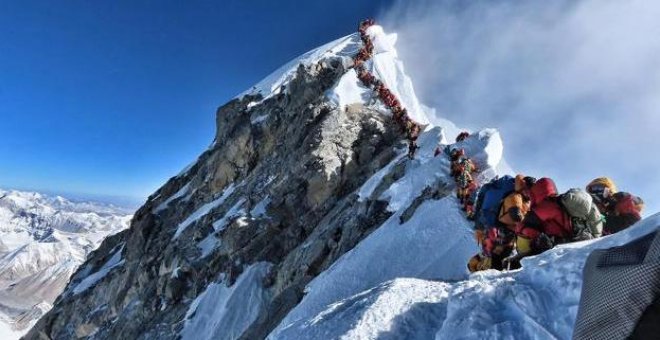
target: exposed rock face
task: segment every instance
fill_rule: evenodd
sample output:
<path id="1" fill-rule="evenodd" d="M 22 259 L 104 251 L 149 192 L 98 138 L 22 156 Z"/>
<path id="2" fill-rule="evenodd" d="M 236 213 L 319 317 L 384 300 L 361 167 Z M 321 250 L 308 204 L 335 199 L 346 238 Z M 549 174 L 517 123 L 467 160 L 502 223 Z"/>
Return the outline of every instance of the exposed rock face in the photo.
<path id="1" fill-rule="evenodd" d="M 346 71 L 345 58 L 329 58 L 311 66 L 300 66 L 285 91 L 265 99 L 248 95 L 230 102 L 217 111 L 217 139 L 194 165 L 159 189 L 135 215 L 130 229 L 106 239 L 73 276 L 66 290 L 56 301 L 53 307 L 26 336 L 27 339 L 66 339 L 86 337 L 101 339 L 158 339 L 177 338 L 183 327 L 192 303 L 213 283 L 221 281 L 231 286 L 250 265 L 263 262 L 272 264 L 260 283 L 264 290 L 262 306 L 241 333 L 243 339 L 263 339 L 302 298 L 306 284 L 392 215 L 386 209 L 387 203 L 376 200 L 360 200 L 355 192 L 369 177 L 392 161 L 403 144 L 401 132 L 382 112 L 360 105 L 338 108 L 330 104 L 324 95 Z M 401 165 L 384 178 L 382 188 L 402 174 Z M 428 191 L 423 199 L 438 196 L 438 192 Z"/>

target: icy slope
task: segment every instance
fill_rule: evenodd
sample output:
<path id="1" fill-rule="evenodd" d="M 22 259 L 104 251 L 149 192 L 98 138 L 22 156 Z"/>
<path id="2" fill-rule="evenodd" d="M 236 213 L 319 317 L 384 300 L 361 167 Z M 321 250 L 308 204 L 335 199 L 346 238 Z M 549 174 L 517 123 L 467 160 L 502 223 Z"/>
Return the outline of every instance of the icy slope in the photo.
<path id="1" fill-rule="evenodd" d="M 525 259 L 521 270 L 509 272 L 489 271 L 471 275 L 467 280 L 452 283 L 399 278 L 347 298 L 329 304 L 319 311 L 288 325 L 278 334 L 277 338 L 296 339 L 376 339 L 459 339 L 570 339 L 577 312 L 582 281 L 582 268 L 589 253 L 595 249 L 618 246 L 654 231 L 660 226 L 660 214 L 656 214 L 625 231 L 599 240 L 563 245 L 538 256 Z"/>
<path id="2" fill-rule="evenodd" d="M 88 253 L 96 248 L 105 237 L 127 228 L 131 216 L 122 208 L 90 202 L 73 202 L 59 196 L 53 197 L 37 193 L 0 190 L 0 312 L 4 313 L 0 318 L 6 323 L 3 327 L 16 334 L 24 333 L 27 329 L 50 305 L 64 288 L 73 272 L 85 259 Z"/>

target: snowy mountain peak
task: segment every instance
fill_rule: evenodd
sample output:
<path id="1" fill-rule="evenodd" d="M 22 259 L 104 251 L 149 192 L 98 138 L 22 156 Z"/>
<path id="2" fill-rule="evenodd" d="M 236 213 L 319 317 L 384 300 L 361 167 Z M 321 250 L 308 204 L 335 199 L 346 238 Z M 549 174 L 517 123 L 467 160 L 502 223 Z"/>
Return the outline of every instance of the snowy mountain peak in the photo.
<path id="1" fill-rule="evenodd" d="M 408 110 L 411 118 L 422 125 L 430 125 L 430 120 L 415 94 L 411 79 L 405 74 L 403 64 L 399 59 L 395 46 L 397 34 L 387 34 L 381 26 L 375 25 L 368 28 L 367 33 L 374 43 L 374 57 L 365 66 L 397 96 Z M 352 59 L 361 46 L 360 34 L 354 33 L 312 50 L 292 60 L 237 97 L 242 98 L 247 95 L 254 96 L 259 96 L 259 100 L 248 103 L 249 108 L 264 100 L 282 92 L 295 76 L 297 70 L 301 65 L 307 67 L 317 64 L 324 60 L 339 59 L 346 68 L 352 67 Z M 341 108 L 353 104 L 364 104 L 375 99 L 360 82 L 354 69 L 350 69 L 327 94 L 330 100 Z"/>
<path id="2" fill-rule="evenodd" d="M 295 76 L 297 70 L 301 65 L 308 67 L 316 64 L 325 59 L 336 58 L 341 58 L 348 65 L 352 57 L 359 47 L 360 42 L 359 35 L 356 33 L 338 39 L 314 49 L 288 62 L 273 72 L 251 88 L 237 96 L 237 99 L 241 99 L 246 96 L 259 96 L 264 100 L 282 92 L 289 83 Z M 257 103 L 251 103 L 252 107 Z"/>

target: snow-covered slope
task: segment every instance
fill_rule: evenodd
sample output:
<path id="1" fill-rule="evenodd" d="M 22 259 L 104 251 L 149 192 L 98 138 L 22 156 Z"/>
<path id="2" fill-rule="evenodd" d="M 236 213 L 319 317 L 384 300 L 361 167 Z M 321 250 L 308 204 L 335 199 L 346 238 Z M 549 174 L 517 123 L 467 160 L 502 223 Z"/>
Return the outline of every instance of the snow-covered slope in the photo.
<path id="1" fill-rule="evenodd" d="M 400 101 L 403 107 L 408 110 L 408 116 L 415 121 L 423 125 L 429 124 L 430 120 L 423 106 L 416 97 L 412 81 L 406 74 L 402 63 L 398 58 L 398 54 L 395 48 L 397 37 L 396 33 L 389 34 L 385 33 L 382 27 L 376 25 L 369 28 L 367 32 L 374 44 L 374 56 L 364 64 L 365 69 L 385 84 Z M 328 94 L 333 103 L 340 107 L 344 107 L 353 104 L 361 104 L 371 102 L 379 107 L 380 111 L 389 114 L 387 109 L 376 98 L 372 91 L 363 86 L 358 79 L 355 69 L 351 69 L 342 77 Z M 348 37 L 354 42 L 350 48 L 354 55 L 359 47 L 354 43 L 360 40 L 356 34 Z"/>
<path id="2" fill-rule="evenodd" d="M 294 321 L 287 319 L 272 338 L 289 339 L 462 339 L 570 339 L 577 312 L 582 282 L 582 270 L 586 259 L 592 250 L 622 245 L 656 230 L 660 224 L 660 213 L 644 220 L 626 231 L 597 240 L 563 245 L 540 255 L 523 260 L 523 269 L 509 272 L 487 271 L 474 274 L 460 281 L 425 280 L 404 278 L 418 275 L 402 275 L 396 279 L 385 281 L 381 273 L 365 270 L 372 281 L 382 282 L 360 293 L 322 305 Z M 375 248 L 373 257 L 386 256 L 389 249 L 382 250 Z M 351 265 L 341 261 L 336 266 L 346 267 Z M 298 307 L 306 305 L 305 301 Z"/>
<path id="3" fill-rule="evenodd" d="M 430 121 L 425 108 L 416 97 L 412 81 L 406 74 L 402 63 L 395 48 L 397 33 L 386 34 L 382 27 L 377 25 L 369 28 L 368 33 L 374 43 L 374 56 L 364 64 L 366 69 L 373 74 L 387 86 L 397 97 L 408 111 L 408 115 L 415 121 L 426 126 Z M 295 76 L 298 68 L 302 65 L 306 66 L 313 65 L 330 58 L 340 58 L 345 67 L 352 65 L 352 59 L 361 47 L 360 34 L 354 33 L 312 50 L 290 61 L 272 73 L 250 89 L 240 94 L 238 97 L 261 95 L 261 101 L 250 103 L 247 107 L 251 107 L 286 90 L 288 85 Z M 326 95 L 331 102 L 341 108 L 354 104 L 362 104 L 370 102 L 384 114 L 389 115 L 388 111 L 376 98 L 358 79 L 355 70 L 351 68 L 337 81 L 335 85 Z M 259 123 L 264 117 L 256 117 L 252 123 Z"/>
<path id="4" fill-rule="evenodd" d="M 131 217 L 124 208 L 92 202 L 73 202 L 59 196 L 53 197 L 32 192 L 8 191 L 0 190 L 0 312 L 1 326 L 16 337 L 25 332 L 50 306 L 66 285 L 71 275 L 84 260 L 89 252 L 95 249 L 106 236 L 113 234 L 126 228 Z"/>

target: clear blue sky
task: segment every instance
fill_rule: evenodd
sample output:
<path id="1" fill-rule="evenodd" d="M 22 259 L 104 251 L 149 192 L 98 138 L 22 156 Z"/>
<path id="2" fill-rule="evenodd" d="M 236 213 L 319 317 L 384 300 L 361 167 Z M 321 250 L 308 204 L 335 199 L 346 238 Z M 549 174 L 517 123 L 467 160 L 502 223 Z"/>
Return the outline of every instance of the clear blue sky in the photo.
<path id="1" fill-rule="evenodd" d="M 335 38 L 351 33 L 361 18 L 373 16 L 389 5 L 389 1 L 349 0 L 309 1 L 22 1 L 0 1 L 0 180 L 0 187 L 97 196 L 125 196 L 143 199 L 198 156 L 212 142 L 216 108 L 255 83 L 282 64 L 302 53 Z"/>

